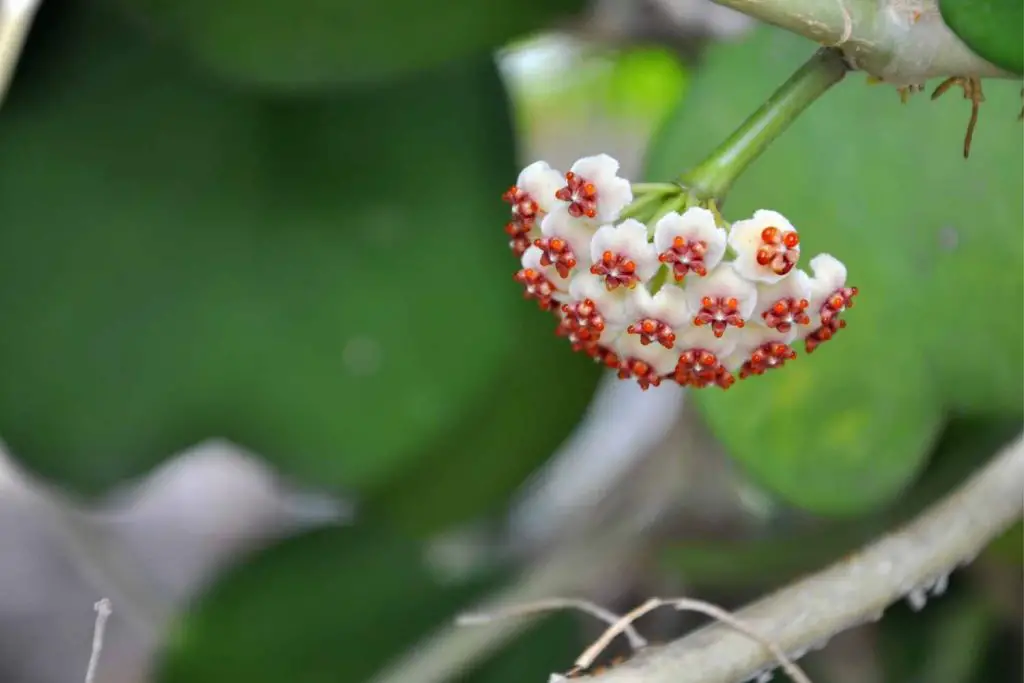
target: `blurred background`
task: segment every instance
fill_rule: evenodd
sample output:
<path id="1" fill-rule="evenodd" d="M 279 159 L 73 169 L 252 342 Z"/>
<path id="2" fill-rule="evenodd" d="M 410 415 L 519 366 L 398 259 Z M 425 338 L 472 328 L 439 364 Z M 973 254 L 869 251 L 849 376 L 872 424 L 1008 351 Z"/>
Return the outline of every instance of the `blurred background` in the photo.
<path id="1" fill-rule="evenodd" d="M 569 667 L 602 626 L 577 614 L 452 630 L 453 619 L 481 602 L 577 595 L 622 612 L 652 596 L 688 595 L 735 608 L 839 558 L 942 497 L 1020 431 L 1024 412 L 1024 139 L 1018 122 L 1019 82 L 989 83 L 970 161 L 959 155 L 969 107 L 958 98 L 900 104 L 896 92 L 853 74 L 805 115 L 744 177 L 728 200 L 728 218 L 771 207 L 794 219 L 807 249 L 839 254 L 862 294 L 841 337 L 782 376 L 706 396 L 667 385 L 645 393 L 574 354 L 513 282 L 500 197 L 523 165 L 539 157 L 564 170 L 578 157 L 607 151 L 632 179 L 670 180 L 711 150 L 811 54 L 816 46 L 704 0 L 356 2 L 43 0 L 0 116 L 0 683 L 83 681 L 93 639 L 94 602 L 106 596 L 114 606 L 95 683 L 540 681 Z M 996 683 L 1022 680 L 1023 548 L 1019 523 L 924 605 L 894 605 L 882 621 L 844 633 L 801 662 L 817 683 Z M 671 640 L 703 622 L 693 616 L 658 612 L 639 623 L 651 640 Z M 415 674 L 396 668 L 440 631 L 449 636 Z M 14 2 L 0 24 L 10 42 Z"/>

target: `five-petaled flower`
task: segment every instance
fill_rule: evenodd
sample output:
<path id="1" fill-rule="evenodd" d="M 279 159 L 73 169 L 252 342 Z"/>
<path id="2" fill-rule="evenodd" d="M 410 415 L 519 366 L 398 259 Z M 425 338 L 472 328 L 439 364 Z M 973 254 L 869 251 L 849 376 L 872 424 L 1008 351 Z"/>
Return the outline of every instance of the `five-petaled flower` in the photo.
<path id="1" fill-rule="evenodd" d="M 847 285 L 847 268 L 830 254 L 820 254 L 809 260 L 813 278 L 798 267 L 801 239 L 790 221 L 776 211 L 758 210 L 748 219 L 725 226 L 717 213 L 698 205 L 681 211 L 643 211 L 651 202 L 634 204 L 631 184 L 618 176 L 619 162 L 605 154 L 579 159 L 564 176 L 541 161 L 527 167 L 503 197 L 511 206 L 511 220 L 505 227 L 521 266 L 515 276 L 527 296 L 556 316 L 556 333 L 566 338 L 574 350 L 583 352 L 645 389 L 669 381 L 692 388 L 716 386 L 726 389 L 739 381 L 782 368 L 795 357 L 799 341 L 809 353 L 846 326 L 845 311 L 852 306 L 858 289 Z"/>

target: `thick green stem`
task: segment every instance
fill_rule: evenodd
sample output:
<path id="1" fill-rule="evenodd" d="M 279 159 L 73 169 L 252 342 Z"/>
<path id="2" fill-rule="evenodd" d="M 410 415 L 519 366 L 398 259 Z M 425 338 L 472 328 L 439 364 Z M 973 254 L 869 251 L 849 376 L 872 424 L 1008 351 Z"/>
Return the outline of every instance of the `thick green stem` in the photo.
<path id="1" fill-rule="evenodd" d="M 843 78 L 849 67 L 838 50 L 831 48 L 821 48 L 721 145 L 704 161 L 683 176 L 680 181 L 703 199 L 723 198 L 735 180 L 807 107 Z"/>

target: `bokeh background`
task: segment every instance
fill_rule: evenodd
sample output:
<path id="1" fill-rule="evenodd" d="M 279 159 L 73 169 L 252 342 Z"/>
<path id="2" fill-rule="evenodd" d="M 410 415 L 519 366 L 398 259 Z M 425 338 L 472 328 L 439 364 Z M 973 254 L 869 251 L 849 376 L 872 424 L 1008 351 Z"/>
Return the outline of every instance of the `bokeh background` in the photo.
<path id="1" fill-rule="evenodd" d="M 1019 82 L 989 82 L 970 161 L 959 154 L 969 106 L 951 94 L 933 104 L 922 94 L 901 106 L 896 92 L 853 74 L 812 108 L 738 183 L 725 212 L 734 219 L 762 207 L 792 217 L 809 252 L 830 251 L 846 261 L 861 295 L 837 341 L 777 374 L 721 392 L 686 393 L 671 385 L 644 393 L 571 352 L 511 279 L 517 263 L 506 249 L 502 195 L 523 165 L 540 157 L 561 168 L 602 150 L 620 158 L 626 177 L 665 181 L 701 159 L 813 52 L 815 45 L 702 0 L 357 2 L 44 0 L 0 114 L 0 473 L 0 682 L 59 683 L 84 679 L 93 633 L 93 603 L 105 596 L 114 605 L 96 683 L 383 682 L 397 664 L 483 599 L 582 595 L 621 612 L 653 595 L 691 595 L 734 607 L 836 559 L 939 498 L 1021 430 L 1024 411 L 1024 161 Z M 839 683 L 1008 683 L 1022 678 L 1022 538 L 1019 524 L 918 610 L 896 604 L 881 621 L 843 634 L 803 661 L 815 681 Z M 451 631 L 450 646 L 432 651 L 450 677 L 426 667 L 399 680 L 526 683 L 566 669 L 600 628 L 586 617 L 561 616 Z M 647 617 L 640 626 L 655 641 L 680 635 L 702 620 L 674 613 Z M 479 644 L 496 633 L 509 638 L 487 651 Z"/>

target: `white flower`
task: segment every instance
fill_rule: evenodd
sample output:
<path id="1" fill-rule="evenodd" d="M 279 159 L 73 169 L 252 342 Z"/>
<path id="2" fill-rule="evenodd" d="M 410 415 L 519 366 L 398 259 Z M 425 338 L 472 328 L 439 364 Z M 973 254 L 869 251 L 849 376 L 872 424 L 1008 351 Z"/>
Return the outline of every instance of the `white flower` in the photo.
<path id="1" fill-rule="evenodd" d="M 556 268 L 542 264 L 543 251 L 535 246 L 530 246 L 521 257 L 522 268 L 515 274 L 515 280 L 524 286 L 524 294 L 526 298 L 537 300 L 540 307 L 545 310 L 549 310 L 555 307 L 556 303 L 568 300 L 569 279 L 561 277 Z"/>
<path id="2" fill-rule="evenodd" d="M 614 349 L 619 358 L 619 377 L 623 379 L 634 377 L 642 388 L 646 390 L 650 386 L 658 386 L 663 378 L 671 374 L 676 366 L 678 354 L 666 348 L 660 344 L 643 344 L 638 336 L 630 334 L 626 334 L 618 337 L 615 342 Z"/>
<path id="3" fill-rule="evenodd" d="M 737 344 L 735 350 L 730 354 L 722 359 L 723 366 L 735 373 L 738 369 L 741 380 L 753 375 L 760 375 L 769 370 L 782 367 L 786 361 L 797 357 L 790 345 L 797 335 L 796 328 L 785 332 L 758 325 L 752 325 L 736 332 Z"/>
<path id="4" fill-rule="evenodd" d="M 545 217 L 541 223 L 541 242 L 538 246 L 545 252 L 551 262 L 558 262 L 561 257 L 561 262 L 566 264 L 569 257 L 584 269 L 590 265 L 591 251 L 591 242 L 596 231 L 595 227 L 573 219 L 564 208 L 560 207 Z M 568 246 L 572 254 L 558 251 L 557 246 Z M 567 245 L 551 245 L 554 239 L 563 240 Z"/>
<path id="5" fill-rule="evenodd" d="M 702 388 L 715 384 L 726 390 L 736 381 L 734 375 L 723 365 L 719 356 L 709 351 L 701 349 L 690 349 L 681 353 L 673 376 L 677 383 L 683 386 Z"/>
<path id="6" fill-rule="evenodd" d="M 558 205 L 556 193 L 564 183 L 561 174 L 550 167 L 546 162 L 538 161 L 526 167 L 519 175 L 516 184 L 503 195 L 503 200 L 511 205 L 511 218 L 504 228 L 510 239 L 510 246 L 517 256 L 521 256 L 540 235 L 537 224 L 544 216 Z"/>
<path id="7" fill-rule="evenodd" d="M 710 325 L 702 325 L 698 326 L 691 323 L 688 327 L 684 328 L 679 336 L 676 345 L 677 350 L 701 350 L 711 352 L 721 359 L 733 352 L 737 345 L 736 334 L 740 331 L 736 328 L 730 328 L 721 336 L 717 336 Z"/>
<path id="8" fill-rule="evenodd" d="M 738 273 L 749 280 L 770 283 L 778 282 L 791 271 L 799 259 L 799 238 L 795 229 L 787 219 L 777 212 L 768 210 L 759 210 L 754 213 L 752 218 L 734 223 L 729 233 L 729 244 L 737 254 L 734 265 Z"/>
<path id="9" fill-rule="evenodd" d="M 646 283 L 655 274 L 660 265 L 653 246 L 647 240 L 647 227 L 635 219 L 628 219 L 617 225 L 605 225 L 598 229 L 590 245 L 592 262 L 591 273 L 603 277 L 607 288 L 612 289 L 623 286 L 632 290 L 637 284 Z"/>
<path id="10" fill-rule="evenodd" d="M 686 275 L 691 272 L 700 277 L 705 276 L 721 262 L 726 250 L 726 231 L 717 226 L 713 213 L 707 209 L 698 207 L 691 207 L 682 214 L 671 212 L 662 217 L 655 226 L 654 243 L 660 261 L 671 266 L 676 281 L 683 281 Z"/>
<path id="11" fill-rule="evenodd" d="M 586 273 L 582 273 L 573 277 L 570 283 L 568 301 L 561 307 L 562 320 L 558 329 L 559 334 L 568 337 L 576 350 L 598 342 L 608 346 L 624 331 L 629 320 L 629 313 L 634 307 L 631 302 L 635 292 L 624 288 L 609 291 L 599 277 Z"/>
<path id="12" fill-rule="evenodd" d="M 631 322 L 626 333 L 638 336 L 643 345 L 658 343 L 668 349 L 673 349 L 678 336 L 692 325 L 685 295 L 682 288 L 667 283 L 653 297 L 645 287 L 636 287 L 635 294 L 630 301 L 630 313 Z"/>
<path id="13" fill-rule="evenodd" d="M 563 176 L 560 172 L 552 168 L 545 161 L 537 161 L 523 169 L 517 180 L 516 187 L 529 194 L 537 204 L 541 211 L 549 213 L 559 204 L 555 195 L 564 184 Z"/>
<path id="14" fill-rule="evenodd" d="M 608 223 L 617 220 L 622 210 L 632 202 L 632 189 L 629 181 L 618 176 L 619 162 L 607 154 L 601 154 L 583 158 L 575 162 L 566 176 L 562 188 L 557 191 L 556 197 L 568 203 L 568 212 L 575 218 L 583 218 L 599 223 Z"/>
<path id="15" fill-rule="evenodd" d="M 815 276 L 810 281 L 810 312 L 812 316 L 820 317 L 821 324 L 827 324 L 836 316 L 852 305 L 852 298 L 857 292 L 856 288 L 846 288 L 847 269 L 843 263 L 828 254 L 820 254 L 811 259 L 810 267 Z"/>
<path id="16" fill-rule="evenodd" d="M 810 305 L 811 291 L 811 278 L 803 271 L 797 268 L 791 275 L 773 284 L 763 284 L 758 287 L 757 304 L 752 316 L 754 322 L 786 333 L 796 326 L 810 324 L 810 319 L 807 310 Z"/>
<path id="17" fill-rule="evenodd" d="M 685 289 L 688 299 L 688 304 L 694 315 L 694 324 L 698 326 L 709 325 L 715 336 L 722 337 L 728 326 L 742 328 L 753 312 L 757 302 L 757 291 L 755 285 L 739 276 L 731 264 L 724 264 L 705 277 L 690 284 Z"/>
<path id="18" fill-rule="evenodd" d="M 845 310 L 853 306 L 853 298 L 858 292 L 857 287 L 846 287 L 847 270 L 844 264 L 828 254 L 820 254 L 811 259 L 810 264 L 814 277 L 810 280 L 809 325 L 804 328 L 806 338 L 805 347 L 808 353 L 812 352 L 822 343 L 831 339 L 838 331 L 846 326 L 846 321 L 840 317 Z"/>

